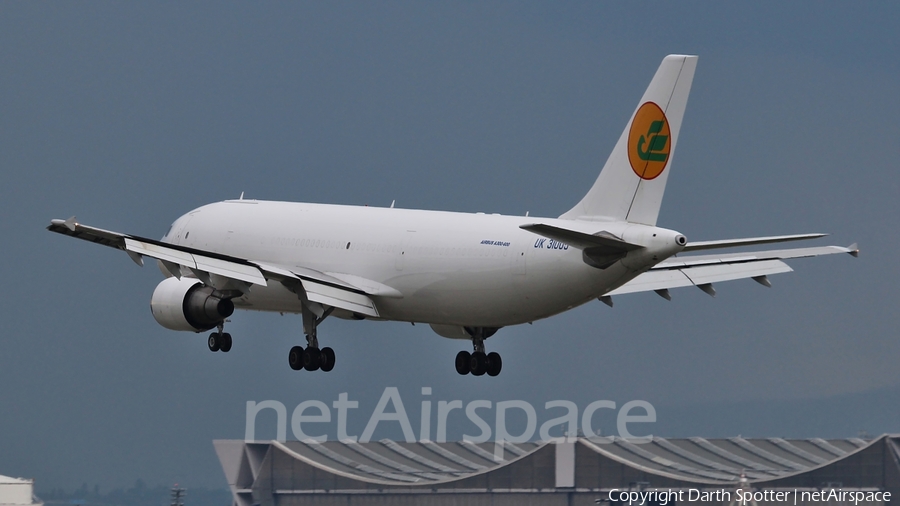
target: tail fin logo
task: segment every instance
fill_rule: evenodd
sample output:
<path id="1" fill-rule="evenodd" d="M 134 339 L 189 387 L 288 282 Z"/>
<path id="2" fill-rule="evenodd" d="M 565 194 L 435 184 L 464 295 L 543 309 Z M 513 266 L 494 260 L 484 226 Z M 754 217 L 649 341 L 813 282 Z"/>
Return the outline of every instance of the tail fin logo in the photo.
<path id="1" fill-rule="evenodd" d="M 669 124 L 665 114 L 659 106 L 652 102 L 645 102 L 638 110 L 631 125 L 628 140 L 628 156 L 631 167 L 637 176 L 645 180 L 652 180 L 661 175 L 667 164 L 671 148 Z"/>

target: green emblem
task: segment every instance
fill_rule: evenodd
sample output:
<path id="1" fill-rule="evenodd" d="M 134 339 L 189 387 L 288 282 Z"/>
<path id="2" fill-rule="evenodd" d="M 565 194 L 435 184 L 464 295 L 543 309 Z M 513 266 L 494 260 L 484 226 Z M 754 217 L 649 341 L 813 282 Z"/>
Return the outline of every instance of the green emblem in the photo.
<path id="1" fill-rule="evenodd" d="M 661 152 L 665 147 L 668 141 L 668 135 L 659 135 L 663 128 L 664 124 L 664 120 L 659 120 L 651 123 L 646 136 L 650 138 L 649 143 L 643 134 L 639 139 L 637 145 L 637 152 L 640 159 L 644 161 L 663 162 L 667 161 L 668 153 Z M 643 149 L 645 143 L 648 144 L 647 151 Z"/>

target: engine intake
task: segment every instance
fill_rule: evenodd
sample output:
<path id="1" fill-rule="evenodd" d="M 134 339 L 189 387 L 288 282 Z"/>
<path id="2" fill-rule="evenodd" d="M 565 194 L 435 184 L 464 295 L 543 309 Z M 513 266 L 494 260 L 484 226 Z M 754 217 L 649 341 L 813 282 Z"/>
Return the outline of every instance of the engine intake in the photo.
<path id="1" fill-rule="evenodd" d="M 167 329 L 174 330 L 201 332 L 215 327 L 234 312 L 234 305 L 230 298 L 216 297 L 214 288 L 204 285 L 197 279 L 183 277 L 179 279 L 172 277 L 164 280 L 157 286 L 151 298 L 151 312 L 158 323 Z"/>

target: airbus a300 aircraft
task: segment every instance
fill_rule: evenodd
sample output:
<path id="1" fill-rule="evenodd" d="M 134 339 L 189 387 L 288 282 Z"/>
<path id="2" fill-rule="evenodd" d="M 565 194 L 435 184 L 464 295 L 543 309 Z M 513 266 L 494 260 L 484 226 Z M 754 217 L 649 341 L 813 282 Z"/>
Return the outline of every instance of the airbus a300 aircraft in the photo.
<path id="1" fill-rule="evenodd" d="M 52 221 L 48 230 L 123 250 L 140 266 L 147 257 L 155 259 L 165 277 L 151 297 L 151 313 L 163 328 L 201 333 L 216 328 L 208 337 L 209 350 L 228 352 L 232 346 L 232 336 L 224 331 L 224 323 L 236 308 L 302 314 L 306 347 L 294 346 L 288 354 L 291 368 L 330 371 L 336 363 L 332 348 L 320 348 L 316 328 L 328 317 L 428 323 L 441 336 L 472 341 L 474 352 L 460 351 L 455 362 L 457 373 L 496 376 L 503 365 L 497 352 L 485 353 L 485 341 L 501 328 L 541 320 L 598 298 L 612 307 L 612 296 L 651 290 L 669 300 L 669 289 L 693 285 L 714 296 L 713 282 L 750 278 L 769 287 L 768 275 L 792 271 L 782 260 L 838 253 L 857 255 L 857 247 L 830 246 L 721 254 L 680 256 L 688 252 L 816 238 L 825 234 L 813 234 L 692 242 L 679 232 L 655 226 L 697 62 L 697 56 L 669 55 L 663 60 L 597 179 L 582 200 L 558 218 L 547 218 L 249 200 L 229 200 L 200 207 L 178 218 L 160 241 L 85 226 L 74 219 Z"/>

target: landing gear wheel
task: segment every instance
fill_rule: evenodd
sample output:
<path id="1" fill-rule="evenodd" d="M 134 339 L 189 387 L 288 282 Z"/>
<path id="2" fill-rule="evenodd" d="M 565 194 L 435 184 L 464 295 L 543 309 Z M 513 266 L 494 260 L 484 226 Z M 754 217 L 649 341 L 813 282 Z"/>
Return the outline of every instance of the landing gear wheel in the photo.
<path id="1" fill-rule="evenodd" d="M 231 349 L 233 343 L 231 333 L 224 333 L 220 335 L 219 340 L 220 341 L 219 346 L 220 351 L 228 353 Z"/>
<path id="2" fill-rule="evenodd" d="M 334 368 L 335 362 L 335 354 L 333 350 L 329 347 L 325 347 L 320 350 L 319 365 L 320 369 L 325 372 L 329 372 Z"/>
<path id="3" fill-rule="evenodd" d="M 470 366 L 471 354 L 466 351 L 460 351 L 457 355 L 455 360 L 455 364 L 456 370 L 460 375 L 467 375 L 470 371 Z"/>
<path id="4" fill-rule="evenodd" d="M 483 375 L 486 371 L 487 367 L 487 359 L 486 355 L 482 352 L 475 352 L 471 354 L 470 365 L 470 369 L 471 373 L 475 376 L 479 376 Z"/>
<path id="5" fill-rule="evenodd" d="M 487 355 L 487 366 L 486 371 L 488 375 L 493 377 L 498 376 L 502 368 L 502 360 L 500 355 L 496 352 L 492 352 Z"/>
<path id="6" fill-rule="evenodd" d="M 303 368 L 308 371 L 314 371 L 319 369 L 320 365 L 319 361 L 320 355 L 320 350 L 316 348 L 310 346 L 304 351 L 303 356 Z"/>
<path id="7" fill-rule="evenodd" d="M 303 363 L 304 349 L 299 346 L 295 346 L 290 349 L 289 355 L 289 364 L 292 370 L 299 370 L 303 369 Z"/>
<path id="8" fill-rule="evenodd" d="M 214 332 L 209 335 L 208 342 L 209 351 L 214 352 L 219 351 L 221 344 L 220 338 L 218 332 Z"/>

